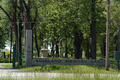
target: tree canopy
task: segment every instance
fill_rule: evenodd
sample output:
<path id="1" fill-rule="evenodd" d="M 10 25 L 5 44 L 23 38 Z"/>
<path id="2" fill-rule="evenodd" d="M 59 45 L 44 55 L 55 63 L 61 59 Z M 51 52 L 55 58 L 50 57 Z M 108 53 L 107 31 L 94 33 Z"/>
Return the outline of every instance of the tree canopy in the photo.
<path id="1" fill-rule="evenodd" d="M 47 39 L 47 43 L 51 48 L 51 54 L 54 58 L 54 54 L 55 52 L 57 57 L 63 57 L 63 53 L 67 58 L 69 54 L 70 55 L 76 59 L 79 59 L 85 57 L 89 59 L 89 58 L 96 59 L 96 56 L 100 56 L 104 57 L 105 55 L 105 48 L 106 40 L 105 42 L 106 30 L 106 24 L 107 6 L 107 2 L 104 0 L 6 0 L 8 1 L 1 0 L 0 3 L 0 24 L 1 22 L 0 26 L 0 47 L 1 49 L 5 47 L 5 43 L 9 38 L 10 27 L 10 21 L 12 22 L 13 18 L 14 22 L 15 23 L 11 23 L 12 26 L 14 25 L 14 34 L 13 40 L 19 47 L 18 51 L 23 52 L 22 49 L 23 44 L 24 46 L 24 31 L 23 33 L 24 27 L 25 25 L 25 29 L 32 29 L 33 31 L 33 49 L 35 53 L 36 51 L 39 57 L 39 53 L 41 52 L 39 52 L 42 47 L 43 41 L 43 39 Z M 120 16 L 119 14 L 120 10 L 119 5 L 120 7 L 119 0 L 115 0 L 117 1 L 111 1 L 110 15 L 111 13 L 110 19 L 111 23 L 110 24 L 110 46 L 109 44 L 110 50 L 110 55 L 112 58 L 114 51 L 119 51 L 119 20 Z M 24 25 L 23 24 L 23 18 L 24 20 L 23 13 L 25 10 L 26 20 L 26 21 Z M 21 18 L 22 22 L 20 21 L 18 14 L 22 17 Z M 20 44 L 22 45 L 18 45 L 18 43 Z"/>

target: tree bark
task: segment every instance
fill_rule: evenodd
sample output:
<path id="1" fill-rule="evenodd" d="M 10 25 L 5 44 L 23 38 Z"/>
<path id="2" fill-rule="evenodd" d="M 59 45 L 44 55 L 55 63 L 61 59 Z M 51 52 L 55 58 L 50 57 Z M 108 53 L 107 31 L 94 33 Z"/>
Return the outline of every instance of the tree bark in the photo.
<path id="1" fill-rule="evenodd" d="M 83 37 L 83 33 L 81 33 L 79 34 L 80 42 L 80 59 L 82 59 L 82 48 L 81 48 Z"/>
<path id="2" fill-rule="evenodd" d="M 59 50 L 58 41 L 56 41 L 56 57 L 59 57 Z"/>
<path id="3" fill-rule="evenodd" d="M 92 53 L 92 59 L 96 59 L 96 24 L 95 11 L 95 1 L 97 0 L 92 0 L 91 13 L 91 18 L 92 22 L 90 26 L 91 27 L 91 31 L 92 41 L 92 45 L 91 47 L 92 51 L 91 49 Z"/>
<path id="4" fill-rule="evenodd" d="M 34 29 L 35 38 L 35 42 L 37 51 L 38 57 L 40 57 L 39 52 L 38 44 L 36 31 L 36 26 Z"/>
<path id="5" fill-rule="evenodd" d="M 18 30 L 17 25 L 16 21 L 17 23 L 16 15 L 17 9 L 16 8 L 17 0 L 13 0 L 15 1 L 15 5 L 13 5 L 13 17 L 14 23 L 11 24 L 14 26 L 15 36 L 16 42 L 15 40 L 16 46 L 16 50 L 17 52 L 16 59 L 18 62 Z"/>
<path id="6" fill-rule="evenodd" d="M 102 44 L 102 57 L 105 58 L 106 47 L 104 46 L 106 46 L 105 37 L 103 37 Z"/>
<path id="7" fill-rule="evenodd" d="M 20 60 L 19 65 L 22 65 L 22 33 L 23 25 L 22 27 L 22 22 L 19 18 L 19 32 L 18 30 L 19 34 L 18 32 L 19 36 L 19 39 L 18 37 L 19 41 L 19 50 L 18 48 L 19 54 L 19 58 Z M 23 1 L 19 0 L 20 7 L 19 10 L 20 8 L 19 15 L 20 19 L 23 11 L 23 7 L 22 2 Z"/>
<path id="8" fill-rule="evenodd" d="M 6 14 L 10 21 L 11 21 L 11 19 L 8 13 L 4 10 L 2 6 L 0 6 L 0 7 L 5 14 Z"/>
<path id="9" fill-rule="evenodd" d="M 87 45 L 86 54 L 86 58 L 89 59 L 90 57 L 89 46 L 90 48 L 89 41 L 89 37 L 87 37 L 86 40 L 86 47 Z"/>
<path id="10" fill-rule="evenodd" d="M 54 59 L 54 43 L 52 42 L 52 43 L 51 53 L 53 57 Z"/>
<path id="11" fill-rule="evenodd" d="M 75 51 L 74 56 L 75 59 L 79 59 L 80 57 L 80 40 L 79 33 L 75 30 L 77 30 L 77 26 L 74 26 L 75 31 L 74 34 L 74 53 Z"/>
<path id="12" fill-rule="evenodd" d="M 18 52 L 18 53 L 19 57 L 18 55 L 19 60 L 18 64 L 21 65 L 22 65 L 22 41 L 21 36 L 22 38 L 22 31 L 21 33 L 22 29 L 22 24 L 20 20 L 19 21 L 19 34 L 18 32 L 19 36 L 18 35 L 19 42 L 17 43 L 19 43 L 18 47 L 19 45 L 18 49 L 19 47 Z"/>
<path id="13" fill-rule="evenodd" d="M 39 53 L 40 55 L 39 51 L 37 38 L 36 29 L 36 25 L 35 28 L 34 26 L 36 21 L 37 21 L 37 16 L 38 10 L 37 8 L 35 12 L 34 23 L 33 22 L 31 28 L 33 31 L 33 27 L 34 27 L 35 40 L 36 47 L 37 51 L 38 57 L 40 57 Z M 32 35 L 32 37 L 33 37 L 33 36 Z"/>
<path id="14" fill-rule="evenodd" d="M 106 57 L 105 66 L 105 70 L 107 70 L 108 72 L 109 64 L 108 66 L 109 54 L 109 29 L 110 17 L 110 0 L 107 0 L 107 17 L 106 30 Z"/>
<path id="15" fill-rule="evenodd" d="M 67 38 L 66 36 L 66 40 L 65 49 L 65 58 L 69 57 L 67 55 L 67 48 L 68 50 L 67 43 Z"/>

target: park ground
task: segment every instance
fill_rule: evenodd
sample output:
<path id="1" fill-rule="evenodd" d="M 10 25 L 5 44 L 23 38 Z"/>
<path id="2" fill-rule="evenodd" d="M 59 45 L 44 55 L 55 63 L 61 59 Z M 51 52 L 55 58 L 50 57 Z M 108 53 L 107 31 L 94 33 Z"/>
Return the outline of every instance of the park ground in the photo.
<path id="1" fill-rule="evenodd" d="M 34 66 L 26 68 L 25 67 L 23 63 L 23 66 L 19 66 L 19 68 L 16 64 L 16 69 L 12 69 L 12 63 L 0 63 L 0 75 L 1 73 L 0 78 L 2 80 L 20 80 L 18 79 L 27 80 L 119 80 L 120 76 L 120 73 L 118 69 L 114 69 L 113 61 L 112 59 L 111 66 L 109 69 L 109 71 L 106 71 L 104 66 L 95 66 L 79 65 L 50 65 Z"/>

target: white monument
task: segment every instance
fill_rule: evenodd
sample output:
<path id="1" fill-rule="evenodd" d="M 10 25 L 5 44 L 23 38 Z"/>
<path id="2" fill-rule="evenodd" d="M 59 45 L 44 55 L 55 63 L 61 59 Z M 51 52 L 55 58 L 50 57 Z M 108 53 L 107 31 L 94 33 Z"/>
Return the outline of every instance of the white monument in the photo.
<path id="1" fill-rule="evenodd" d="M 41 58 L 48 58 L 48 51 L 49 51 L 46 47 L 46 39 L 44 39 L 43 42 L 43 49 L 41 49 Z"/>

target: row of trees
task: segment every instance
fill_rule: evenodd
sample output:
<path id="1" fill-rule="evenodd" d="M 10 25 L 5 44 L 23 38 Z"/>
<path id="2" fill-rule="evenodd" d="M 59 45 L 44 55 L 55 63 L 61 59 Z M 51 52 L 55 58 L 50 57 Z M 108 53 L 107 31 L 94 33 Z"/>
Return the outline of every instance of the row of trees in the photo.
<path id="1" fill-rule="evenodd" d="M 21 54 L 22 52 L 22 44 L 24 44 L 24 38 L 23 25 L 21 24 L 21 20 L 17 18 L 19 16 L 16 14 L 22 15 L 25 10 L 26 14 L 26 18 L 25 29 L 32 29 L 33 31 L 33 47 L 37 52 L 38 56 L 40 56 L 39 53 L 41 52 L 39 52 L 42 47 L 43 40 L 45 37 L 48 41 L 48 45 L 51 45 L 51 53 L 54 58 L 54 53 L 56 53 L 57 57 L 61 56 L 60 53 L 65 53 L 65 57 L 67 57 L 67 54 L 71 54 L 72 57 L 74 53 L 74 58 L 77 59 L 82 58 L 83 52 L 84 52 L 87 59 L 92 58 L 92 59 L 96 59 L 97 52 L 100 51 L 101 55 L 105 57 L 105 47 L 106 41 L 105 43 L 106 29 L 106 10 L 107 2 L 104 0 L 34 0 L 6 0 L 8 1 L 1 0 L 0 3 L 1 3 L 0 7 L 2 12 L 1 13 L 0 22 L 3 24 L 0 24 L 0 30 L 5 31 L 1 33 L 2 35 L 8 32 L 9 28 L 10 27 L 5 27 L 6 24 L 8 26 L 8 23 L 5 23 L 11 21 L 13 18 L 14 22 L 11 24 L 14 25 L 15 39 L 16 45 L 19 46 L 17 49 Z M 119 1 L 114 2 L 113 0 L 111 3 L 111 14 L 110 21 L 111 19 L 110 28 L 110 56 L 112 56 L 114 52 L 114 51 L 119 50 L 119 33 L 118 35 L 119 29 L 119 9 Z M 4 44 L 7 39 L 6 35 L 7 36 L 6 34 L 5 36 L 1 38 L 0 43 Z M 2 48 L 4 48 L 4 46 L 0 46 Z M 117 29 L 118 27 L 118 31 L 117 33 Z M 23 17 L 20 18 L 23 19 Z M 16 23 L 19 22 L 19 24 Z M 18 36 L 19 33 L 19 38 Z"/>

